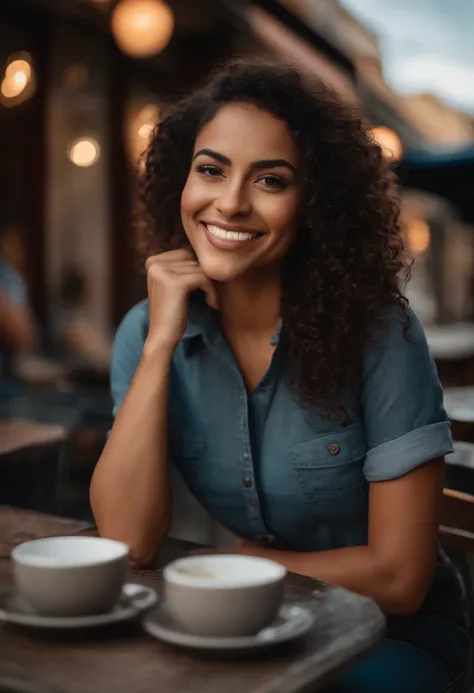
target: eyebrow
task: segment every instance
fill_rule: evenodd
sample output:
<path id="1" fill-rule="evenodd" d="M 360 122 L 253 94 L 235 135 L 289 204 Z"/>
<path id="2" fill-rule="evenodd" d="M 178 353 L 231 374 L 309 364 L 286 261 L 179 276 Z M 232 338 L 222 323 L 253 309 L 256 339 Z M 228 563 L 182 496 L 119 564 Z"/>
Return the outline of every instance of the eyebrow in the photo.
<path id="1" fill-rule="evenodd" d="M 291 163 L 284 159 L 269 159 L 267 160 L 261 160 L 253 162 L 251 168 L 254 169 L 266 169 L 280 167 L 285 167 L 295 174 L 297 173 L 296 168 Z M 200 150 L 193 155 L 193 162 L 198 156 L 205 155 L 227 166 L 232 166 L 232 161 L 226 156 L 207 148 Z"/>

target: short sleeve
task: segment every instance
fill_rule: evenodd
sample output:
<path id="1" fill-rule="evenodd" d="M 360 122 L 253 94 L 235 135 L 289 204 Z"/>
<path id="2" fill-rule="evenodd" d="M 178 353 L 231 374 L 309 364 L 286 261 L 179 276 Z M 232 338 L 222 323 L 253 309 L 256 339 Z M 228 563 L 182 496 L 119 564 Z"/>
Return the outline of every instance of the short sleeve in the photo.
<path id="1" fill-rule="evenodd" d="M 365 477 L 369 482 L 394 479 L 431 460 L 452 452 L 451 426 L 443 405 L 443 393 L 434 361 L 431 356 L 423 329 L 413 309 L 408 311 L 410 322 L 408 327 L 401 310 L 394 311 L 378 337 L 371 340 L 364 359 L 364 375 L 362 391 L 362 403 L 366 442 Z"/>
<path id="2" fill-rule="evenodd" d="M 131 309 L 123 319 L 116 333 L 112 353 L 111 376 L 111 389 L 114 408 L 112 415 L 116 416 L 127 393 L 141 358 L 148 329 L 148 301 L 143 301 Z"/>

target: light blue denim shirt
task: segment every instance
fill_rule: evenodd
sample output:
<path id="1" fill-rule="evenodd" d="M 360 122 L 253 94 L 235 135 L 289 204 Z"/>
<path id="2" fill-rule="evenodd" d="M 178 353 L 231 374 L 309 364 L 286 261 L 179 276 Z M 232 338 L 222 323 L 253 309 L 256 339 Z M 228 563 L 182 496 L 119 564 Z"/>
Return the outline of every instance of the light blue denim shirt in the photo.
<path id="1" fill-rule="evenodd" d="M 339 409 L 330 418 L 315 408 L 302 408 L 289 386 L 285 372 L 283 346 L 278 343 L 269 369 L 252 394 L 248 394 L 241 372 L 218 323 L 217 316 L 196 293 L 191 302 L 186 332 L 175 351 L 170 378 L 169 411 L 169 455 L 195 496 L 213 516 L 234 533 L 250 540 L 264 540 L 277 548 L 300 551 L 316 551 L 368 544 L 368 483 L 398 478 L 416 467 L 452 451 L 450 424 L 443 406 L 443 393 L 423 331 L 414 312 L 410 310 L 411 325 L 407 331 L 395 308 L 385 328 L 372 338 L 365 351 L 363 381 L 342 396 Z M 115 414 L 125 397 L 141 356 L 148 328 L 148 303 L 144 300 L 126 315 L 116 335 L 111 377 Z M 459 594 L 446 578 L 435 580 L 435 611 L 454 613 Z"/>
<path id="2" fill-rule="evenodd" d="M 411 326 L 406 334 L 401 320 L 394 314 L 382 334 L 375 336 L 366 353 L 363 383 L 341 399 L 340 408 L 330 419 L 315 409 L 302 408 L 289 387 L 283 367 L 283 354 L 277 345 L 270 368 L 252 394 L 248 393 L 238 365 L 213 313 L 197 296 L 191 304 L 187 329 L 175 352 L 170 381 L 169 424 L 170 459 L 177 466 L 191 490 L 212 516 L 238 535 L 251 540 L 265 537 L 280 548 L 309 551 L 359 545 L 367 542 L 368 482 L 398 478 L 421 464 L 452 451 L 450 424 L 444 409 L 442 389 L 417 316 L 410 310 Z M 148 327 L 148 302 L 136 305 L 125 318 L 116 336 L 112 369 L 112 391 L 116 411 L 124 399 L 141 356 Z"/>

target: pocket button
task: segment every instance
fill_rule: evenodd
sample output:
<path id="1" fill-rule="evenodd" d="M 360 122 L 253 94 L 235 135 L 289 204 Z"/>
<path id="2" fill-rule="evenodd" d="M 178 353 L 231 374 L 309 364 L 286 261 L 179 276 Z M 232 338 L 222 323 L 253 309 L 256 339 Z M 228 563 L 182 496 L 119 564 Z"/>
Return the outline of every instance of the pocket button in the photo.
<path id="1" fill-rule="evenodd" d="M 328 445 L 328 450 L 330 454 L 330 455 L 334 456 L 339 454 L 340 452 L 340 446 L 336 443 L 332 443 Z"/>

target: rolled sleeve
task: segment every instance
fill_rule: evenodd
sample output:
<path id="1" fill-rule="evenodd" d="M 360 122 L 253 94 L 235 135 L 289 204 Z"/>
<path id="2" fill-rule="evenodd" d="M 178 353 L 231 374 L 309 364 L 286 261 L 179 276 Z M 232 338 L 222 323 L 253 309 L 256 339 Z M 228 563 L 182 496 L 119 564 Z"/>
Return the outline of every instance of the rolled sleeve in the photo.
<path id="1" fill-rule="evenodd" d="M 131 309 L 124 318 L 117 331 L 115 336 L 112 355 L 111 376 L 111 390 L 113 402 L 113 415 L 116 416 L 127 393 L 141 358 L 148 329 L 148 301 L 143 301 Z"/>
<path id="2" fill-rule="evenodd" d="M 404 322 L 402 312 L 394 310 L 381 334 L 373 339 L 365 357 L 362 402 L 366 443 L 366 456 L 364 466 L 364 475 L 369 482 L 388 480 L 400 477 L 422 464 L 452 452 L 451 427 L 443 405 L 443 393 L 434 362 L 430 354 L 423 330 L 415 313 L 409 309 L 409 326 Z"/>

